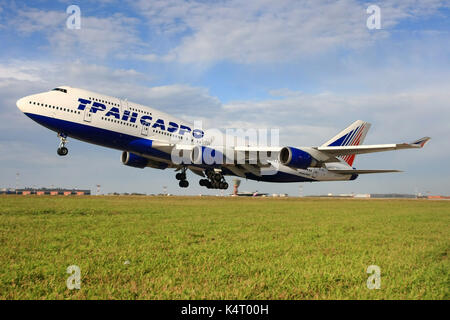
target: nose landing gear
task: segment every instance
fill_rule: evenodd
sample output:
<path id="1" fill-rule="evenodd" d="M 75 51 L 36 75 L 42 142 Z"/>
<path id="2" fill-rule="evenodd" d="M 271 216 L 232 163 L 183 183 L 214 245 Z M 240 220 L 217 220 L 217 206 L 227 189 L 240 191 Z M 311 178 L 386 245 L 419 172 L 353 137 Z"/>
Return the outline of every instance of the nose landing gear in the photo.
<path id="1" fill-rule="evenodd" d="M 177 173 L 176 175 L 176 179 L 179 180 L 179 186 L 182 188 L 187 188 L 189 186 L 189 182 L 186 179 L 186 167 L 183 167 L 182 172 Z"/>
<path id="2" fill-rule="evenodd" d="M 67 143 L 67 136 L 63 134 L 59 133 L 58 136 L 60 139 L 60 144 L 57 150 L 57 154 L 60 156 L 65 156 L 68 154 L 68 150 L 65 146 Z"/>

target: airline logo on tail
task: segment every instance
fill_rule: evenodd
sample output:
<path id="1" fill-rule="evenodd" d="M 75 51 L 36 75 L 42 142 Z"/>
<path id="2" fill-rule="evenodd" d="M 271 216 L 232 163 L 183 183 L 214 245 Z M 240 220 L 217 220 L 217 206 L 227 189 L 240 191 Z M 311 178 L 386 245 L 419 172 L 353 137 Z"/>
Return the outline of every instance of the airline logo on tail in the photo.
<path id="1" fill-rule="evenodd" d="M 425 137 L 423 138 L 422 138 L 410 144 L 415 145 L 422 147 L 432 138 L 428 137 Z"/>
<path id="2" fill-rule="evenodd" d="M 358 120 L 331 139 L 322 146 L 356 146 L 362 144 L 368 131 L 370 127 L 370 123 Z M 354 154 L 350 155 L 347 155 L 339 157 L 349 165 L 352 166 L 355 158 Z"/>

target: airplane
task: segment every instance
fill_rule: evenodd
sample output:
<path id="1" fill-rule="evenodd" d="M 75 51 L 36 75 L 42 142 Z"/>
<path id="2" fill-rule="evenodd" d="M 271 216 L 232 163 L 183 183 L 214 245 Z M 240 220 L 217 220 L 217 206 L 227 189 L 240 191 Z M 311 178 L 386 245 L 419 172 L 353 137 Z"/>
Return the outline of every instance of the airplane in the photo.
<path id="1" fill-rule="evenodd" d="M 68 152 L 67 143 L 69 137 L 90 143 L 122 151 L 121 160 L 124 165 L 142 169 L 148 167 L 159 169 L 174 168 L 180 188 L 187 188 L 189 184 L 187 177 L 188 170 L 201 177 L 199 184 L 209 189 L 227 189 L 228 185 L 224 176 L 236 176 L 251 180 L 282 183 L 291 182 L 347 181 L 354 180 L 361 174 L 400 172 L 399 170 L 354 169 L 353 165 L 356 155 L 394 150 L 422 148 L 431 138 L 425 137 L 410 143 L 367 145 L 362 145 L 371 124 L 359 119 L 320 146 L 299 147 L 285 146 L 255 146 L 243 144 L 225 145 L 220 139 L 214 142 L 202 128 L 197 128 L 192 124 L 155 109 L 125 100 L 82 89 L 65 86 L 60 86 L 49 91 L 23 97 L 17 101 L 17 107 L 26 115 L 39 124 L 57 133 L 60 143 L 56 153 L 60 156 L 66 156 Z"/>

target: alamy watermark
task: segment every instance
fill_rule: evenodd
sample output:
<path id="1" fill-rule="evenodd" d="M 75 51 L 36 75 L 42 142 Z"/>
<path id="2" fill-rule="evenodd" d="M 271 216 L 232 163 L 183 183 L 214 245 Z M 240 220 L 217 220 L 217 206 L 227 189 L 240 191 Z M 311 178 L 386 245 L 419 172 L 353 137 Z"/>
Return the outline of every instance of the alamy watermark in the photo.
<path id="1" fill-rule="evenodd" d="M 381 270 L 379 266 L 375 265 L 371 265 L 367 267 L 366 273 L 370 274 L 370 275 L 367 280 L 366 284 L 368 289 L 372 290 L 375 289 L 380 289 L 381 287 Z"/>
<path id="2" fill-rule="evenodd" d="M 369 13 L 370 15 L 367 19 L 366 24 L 368 29 L 371 30 L 377 29 L 381 29 L 381 10 L 379 6 L 375 5 L 369 5 L 366 11 L 368 15 Z"/>
<path id="3" fill-rule="evenodd" d="M 67 7 L 66 12 L 66 13 L 70 15 L 67 19 L 66 21 L 66 25 L 68 29 L 75 30 L 81 29 L 81 11 L 79 6 L 75 5 L 71 5 Z"/>
<path id="4" fill-rule="evenodd" d="M 201 139 L 187 139 L 174 134 L 171 138 L 171 144 L 175 145 L 171 153 L 171 159 L 173 163 L 180 165 L 187 165 L 191 164 L 198 165 L 252 165 L 267 166 L 263 174 L 268 175 L 275 174 L 277 170 L 271 170 L 273 162 L 277 159 L 279 148 L 279 129 L 259 128 L 253 128 L 239 129 L 231 128 L 225 129 L 225 134 L 223 131 L 216 129 L 201 130 L 201 122 L 197 121 L 193 124 L 195 129 L 203 133 Z"/>
<path id="5" fill-rule="evenodd" d="M 81 268 L 75 265 L 72 265 L 68 267 L 66 272 L 71 275 L 67 278 L 66 283 L 66 285 L 69 290 L 73 290 L 75 289 L 80 290 L 81 288 Z"/>

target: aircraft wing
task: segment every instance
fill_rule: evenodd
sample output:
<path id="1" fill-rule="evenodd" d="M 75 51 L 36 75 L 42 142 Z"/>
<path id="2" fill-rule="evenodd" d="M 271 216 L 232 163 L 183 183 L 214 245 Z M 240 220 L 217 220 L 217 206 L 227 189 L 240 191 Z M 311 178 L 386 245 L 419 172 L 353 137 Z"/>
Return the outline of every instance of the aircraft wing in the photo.
<path id="1" fill-rule="evenodd" d="M 413 149 L 422 148 L 431 138 L 425 137 L 410 143 L 390 144 L 368 145 L 338 146 L 303 147 L 302 150 L 310 154 L 319 161 L 326 163 L 339 161 L 336 157 L 352 155 L 406 149 Z M 282 148 L 281 147 L 259 146 L 237 146 L 233 148 L 235 152 L 245 152 L 246 163 L 240 164 L 231 163 L 231 164 L 224 163 L 223 167 L 227 169 L 237 176 L 246 177 L 246 173 L 251 173 L 256 176 L 261 176 L 264 168 L 276 167 L 277 162 L 260 163 L 258 156 L 252 152 L 268 152 L 269 160 L 274 160 L 274 158 L 278 158 L 278 154 Z M 169 153 L 174 149 L 185 151 L 189 154 L 195 147 L 194 145 L 184 144 L 175 144 L 163 142 L 154 142 L 152 147 L 164 152 Z M 341 174 L 366 174 L 379 173 L 402 172 L 398 170 L 375 170 L 371 169 L 367 170 L 341 169 L 327 169 L 331 172 Z M 187 167 L 199 175 L 203 175 L 203 169 L 194 165 L 190 165 Z"/>
<path id="2" fill-rule="evenodd" d="M 429 137 L 425 137 L 411 143 L 391 144 L 369 145 L 343 146 L 325 146 L 317 147 L 317 150 L 335 156 L 339 156 L 370 153 L 404 149 L 421 148 L 431 139 Z"/>

